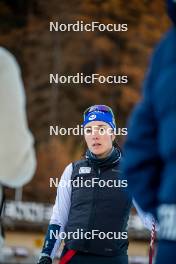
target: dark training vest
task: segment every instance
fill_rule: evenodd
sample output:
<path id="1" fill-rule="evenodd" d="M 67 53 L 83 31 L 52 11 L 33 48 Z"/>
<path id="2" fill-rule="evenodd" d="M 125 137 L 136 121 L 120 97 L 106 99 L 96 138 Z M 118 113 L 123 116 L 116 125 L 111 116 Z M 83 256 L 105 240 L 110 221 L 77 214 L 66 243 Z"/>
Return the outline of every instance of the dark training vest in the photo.
<path id="1" fill-rule="evenodd" d="M 71 205 L 67 224 L 65 230 L 66 233 L 74 232 L 82 230 L 83 234 L 86 232 L 90 232 L 93 230 L 97 230 L 106 234 L 109 232 L 116 232 L 117 239 L 109 239 L 107 238 L 101 239 L 96 235 L 93 240 L 84 238 L 79 239 L 69 236 L 65 239 L 65 244 L 68 249 L 72 249 L 88 253 L 107 256 L 126 255 L 128 247 L 128 238 L 124 239 L 121 239 L 120 235 L 123 236 L 123 232 L 127 232 L 127 226 L 131 205 L 131 199 L 128 194 L 126 187 L 100 187 L 96 183 L 94 187 L 74 187 L 72 183 Z M 93 178 L 99 178 L 95 181 L 104 180 L 104 181 L 111 180 L 118 180 L 119 170 L 118 165 L 112 166 L 109 168 L 94 168 L 92 164 L 87 160 L 81 160 L 73 163 L 73 170 L 71 178 L 73 181 L 77 179 L 91 180 Z"/>

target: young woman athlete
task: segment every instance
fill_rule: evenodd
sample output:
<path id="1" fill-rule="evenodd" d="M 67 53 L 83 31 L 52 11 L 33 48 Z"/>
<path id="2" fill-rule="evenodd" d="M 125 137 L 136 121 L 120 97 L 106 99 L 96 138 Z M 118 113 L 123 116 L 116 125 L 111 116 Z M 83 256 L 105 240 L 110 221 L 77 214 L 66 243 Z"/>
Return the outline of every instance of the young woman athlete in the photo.
<path id="1" fill-rule="evenodd" d="M 57 250 L 63 238 L 65 243 L 60 262 L 62 264 L 83 264 L 88 264 L 92 263 L 99 264 L 128 264 L 128 258 L 127 252 L 128 246 L 128 242 L 127 227 L 132 201 L 127 188 L 128 184 L 120 174 L 119 165 L 121 158 L 121 152 L 115 143 L 115 133 L 116 127 L 114 115 L 110 107 L 103 105 L 96 105 L 87 109 L 84 113 L 84 136 L 87 146 L 86 154 L 84 158 L 68 165 L 62 175 L 57 191 L 57 196 L 44 244 L 38 264 L 51 264 Z M 148 216 L 142 214 L 139 208 L 137 209 L 144 222 L 148 221 Z"/>

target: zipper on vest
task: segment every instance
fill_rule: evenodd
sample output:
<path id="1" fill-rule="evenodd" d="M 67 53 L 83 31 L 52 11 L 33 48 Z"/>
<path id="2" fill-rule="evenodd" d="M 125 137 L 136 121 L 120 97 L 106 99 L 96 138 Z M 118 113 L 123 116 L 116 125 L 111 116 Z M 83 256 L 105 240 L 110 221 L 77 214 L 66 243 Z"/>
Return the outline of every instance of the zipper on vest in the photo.
<path id="1" fill-rule="evenodd" d="M 95 185 L 93 193 L 93 201 L 91 213 L 89 220 L 88 231 L 91 231 L 93 227 L 95 222 L 96 210 L 97 206 L 96 203 L 98 191 L 98 185 Z M 91 242 L 91 240 L 86 240 L 85 242 L 85 246 L 88 247 L 89 247 L 89 245 Z M 99 179 L 100 177 L 101 172 L 100 168 L 98 168 L 97 173 L 96 173 L 98 177 Z"/>
<path id="2" fill-rule="evenodd" d="M 93 205 L 94 209 L 95 211 L 97 206 L 96 205 L 96 200 L 98 192 L 98 186 L 96 186 L 96 190 L 94 194 L 93 203 L 94 201 L 94 207 Z M 99 167 L 98 170 L 98 178 L 100 178 L 101 171 Z M 94 219 L 95 221 L 95 216 Z M 92 225 L 93 225 L 93 224 L 92 223 Z"/>
<path id="3" fill-rule="evenodd" d="M 96 185 L 93 199 L 93 203 L 95 203 L 93 205 L 95 211 L 96 209 L 96 200 L 98 193 L 98 185 L 97 187 Z M 99 167 L 98 170 L 98 178 L 100 178 L 101 171 Z M 94 219 L 95 221 L 95 216 Z M 92 223 L 92 225 L 93 225 L 93 224 Z"/>

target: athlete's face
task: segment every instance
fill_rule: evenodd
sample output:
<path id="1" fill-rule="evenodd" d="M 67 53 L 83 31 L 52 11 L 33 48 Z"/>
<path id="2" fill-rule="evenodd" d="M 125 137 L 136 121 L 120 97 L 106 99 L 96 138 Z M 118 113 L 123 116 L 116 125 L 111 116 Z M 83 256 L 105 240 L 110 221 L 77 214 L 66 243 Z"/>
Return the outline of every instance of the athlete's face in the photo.
<path id="1" fill-rule="evenodd" d="M 85 126 L 84 133 L 85 140 L 90 151 L 97 156 L 97 157 L 102 158 L 106 157 L 109 153 L 111 151 L 113 142 L 115 138 L 112 128 L 106 123 L 101 121 L 92 121 Z"/>

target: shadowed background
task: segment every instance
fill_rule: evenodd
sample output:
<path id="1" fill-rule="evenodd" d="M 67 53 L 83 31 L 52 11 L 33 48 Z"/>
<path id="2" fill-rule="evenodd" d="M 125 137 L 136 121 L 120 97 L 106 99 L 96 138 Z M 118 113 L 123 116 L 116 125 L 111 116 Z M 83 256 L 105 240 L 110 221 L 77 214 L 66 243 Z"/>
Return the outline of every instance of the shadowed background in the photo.
<path id="1" fill-rule="evenodd" d="M 65 166 L 71 161 L 79 158 L 83 151 L 83 147 L 79 136 L 49 136 L 49 125 L 59 125 L 59 127 L 74 127 L 82 122 L 82 112 L 89 106 L 95 104 L 106 104 L 112 107 L 115 113 L 118 127 L 125 127 L 127 118 L 131 110 L 140 97 L 142 83 L 152 50 L 154 46 L 169 26 L 169 21 L 165 13 L 164 1 L 159 0 L 153 1 L 142 1 L 134 0 L 129 2 L 121 0 L 88 0 L 82 1 L 78 0 L 62 1 L 54 0 L 50 1 L 42 0 L 32 0 L 28 1 L 18 0 L 1 0 L 0 5 L 0 43 L 15 55 L 21 67 L 27 98 L 27 109 L 29 126 L 35 138 L 35 144 L 37 156 L 38 166 L 35 176 L 31 182 L 23 188 L 23 200 L 53 203 L 56 192 L 55 188 L 49 188 L 49 177 L 60 177 Z M 98 73 L 104 75 L 128 75 L 128 85 L 106 85 L 94 84 L 90 85 L 78 84 L 61 85 L 49 84 L 49 73 L 57 73 L 64 75 L 73 75 L 80 71 L 86 74 Z M 49 21 L 59 21 L 59 23 L 73 23 L 78 20 L 86 22 L 98 21 L 105 24 L 110 23 L 128 23 L 128 32 L 62 32 L 49 32 Z M 124 137 L 119 137 L 119 143 L 123 143 Z M 10 197 L 14 194 L 10 191 L 6 194 Z"/>

